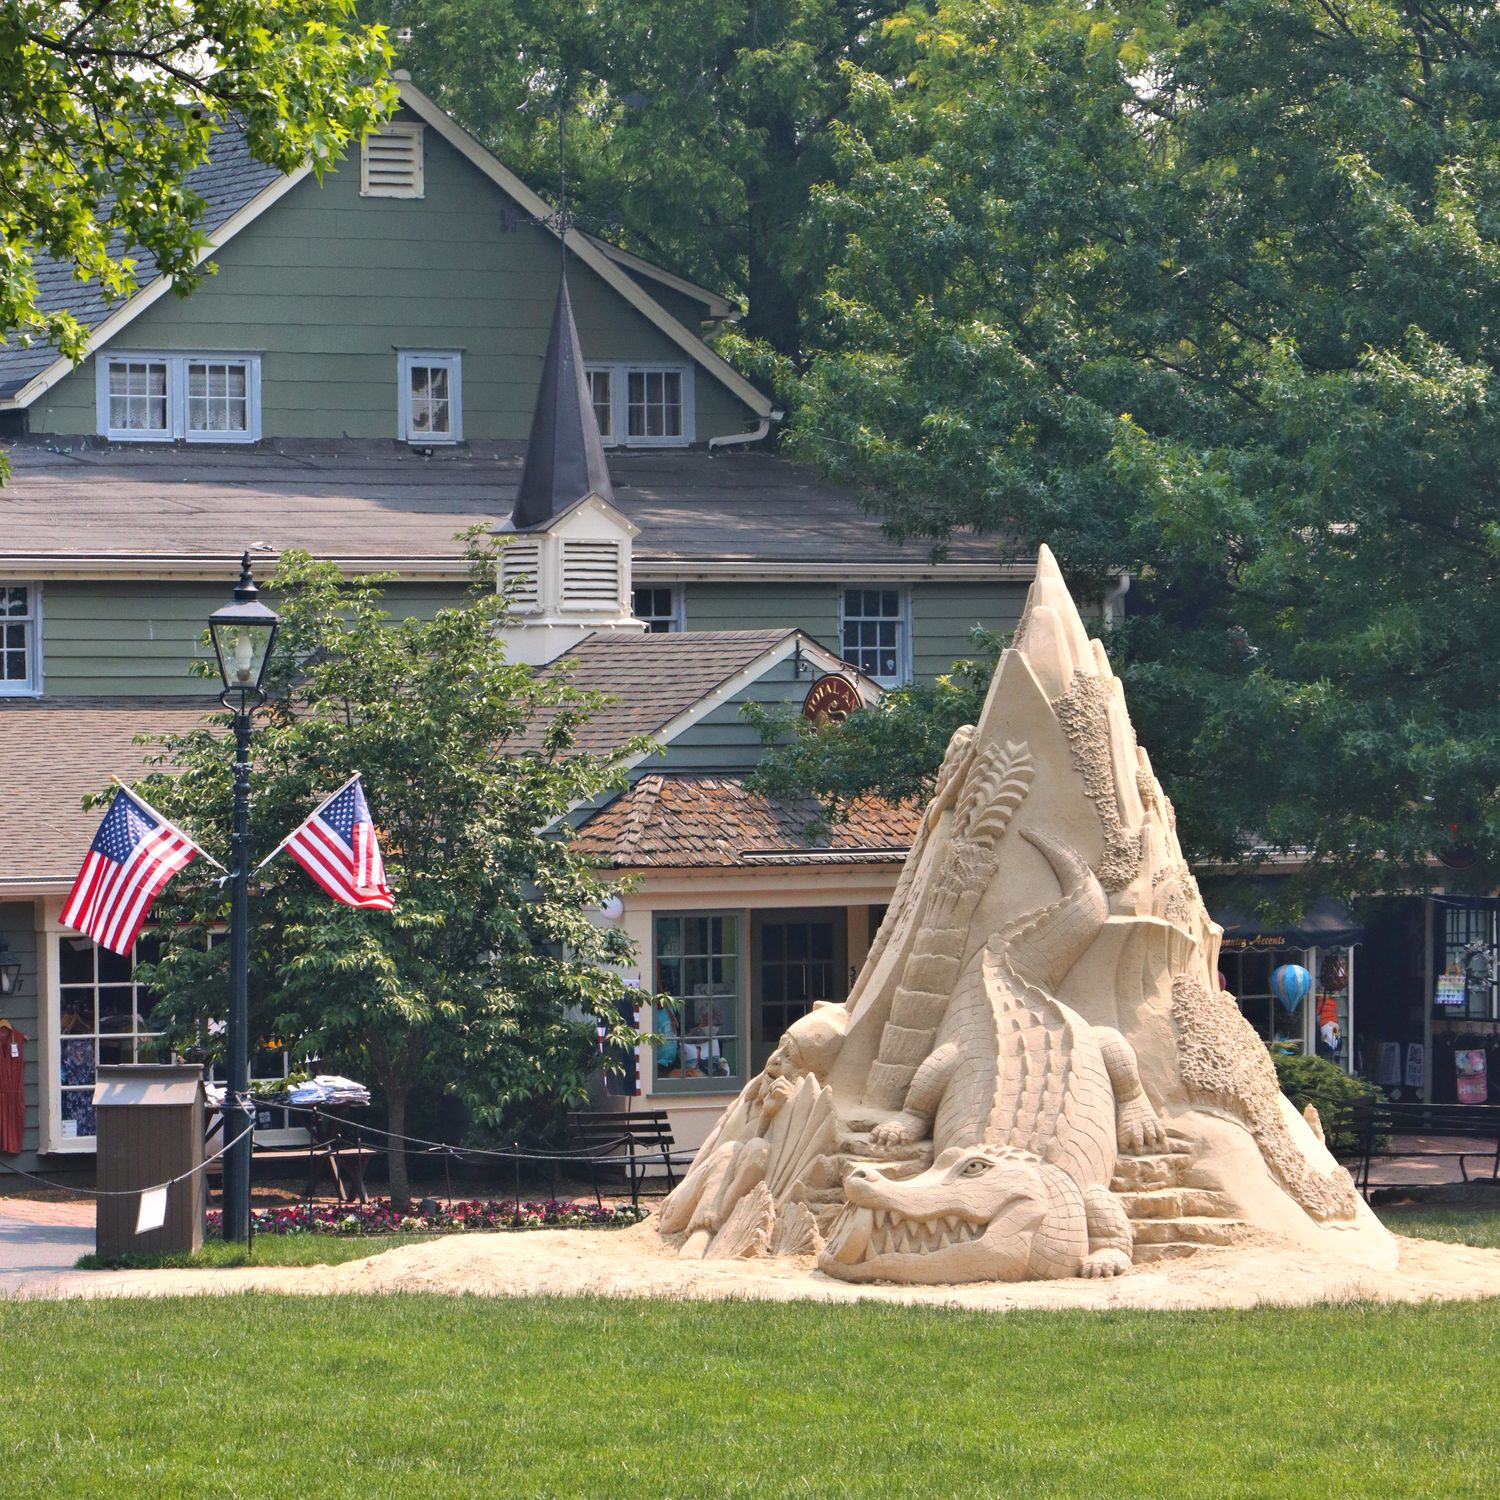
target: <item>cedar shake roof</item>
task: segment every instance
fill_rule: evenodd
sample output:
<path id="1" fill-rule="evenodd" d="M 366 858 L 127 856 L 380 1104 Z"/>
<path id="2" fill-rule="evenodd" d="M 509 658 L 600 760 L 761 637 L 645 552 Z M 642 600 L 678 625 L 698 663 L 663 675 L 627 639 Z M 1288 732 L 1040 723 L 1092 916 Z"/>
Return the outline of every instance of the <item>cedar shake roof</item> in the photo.
<path id="1" fill-rule="evenodd" d="M 748 789 L 741 778 L 690 774 L 651 774 L 580 825 L 574 847 L 616 868 L 728 867 L 763 864 L 781 865 L 902 863 L 919 827 L 923 810 L 917 804 L 894 804 L 874 796 L 862 796 L 847 803 L 828 836 L 810 841 L 804 831 L 822 810 L 814 799 L 775 800 Z"/>
<path id="2" fill-rule="evenodd" d="M 634 735 L 655 733 L 798 632 L 787 628 L 770 630 L 625 634 L 604 631 L 586 638 L 540 671 L 545 678 L 562 669 L 568 682 L 577 688 L 606 694 L 613 700 L 579 728 L 575 748 L 592 753 L 609 753 Z M 525 734 L 508 742 L 508 749 L 520 751 L 540 746 L 548 715 L 537 715 Z"/>
<path id="3" fill-rule="evenodd" d="M 476 523 L 500 524 L 510 516 L 526 448 L 517 442 L 473 441 L 423 457 L 395 441 L 287 439 L 249 447 L 117 445 L 81 438 L 20 440 L 4 446 L 14 471 L 0 493 L 0 558 L 87 576 L 107 576 L 127 567 L 180 565 L 191 576 L 222 574 L 248 542 L 271 554 L 295 546 L 356 569 L 389 566 L 415 577 L 427 572 L 461 573 L 463 545 L 455 534 Z M 823 483 L 810 468 L 765 452 L 612 450 L 608 458 L 616 507 L 641 530 L 633 549 L 635 577 L 642 581 L 729 574 L 785 579 L 897 570 L 902 582 L 929 575 L 1029 581 L 1035 560 L 970 533 L 954 536 L 934 574 L 928 541 L 894 544 L 848 491 Z"/>
<path id="4" fill-rule="evenodd" d="M 133 744 L 135 735 L 181 732 L 200 726 L 205 714 L 218 709 L 211 701 L 185 704 L 180 700 L 90 697 L 0 701 L 0 893 L 13 886 L 34 884 L 68 888 L 81 866 L 103 812 L 82 810 L 83 795 L 101 790 L 112 772 L 128 783 L 140 774 L 155 747 Z"/>

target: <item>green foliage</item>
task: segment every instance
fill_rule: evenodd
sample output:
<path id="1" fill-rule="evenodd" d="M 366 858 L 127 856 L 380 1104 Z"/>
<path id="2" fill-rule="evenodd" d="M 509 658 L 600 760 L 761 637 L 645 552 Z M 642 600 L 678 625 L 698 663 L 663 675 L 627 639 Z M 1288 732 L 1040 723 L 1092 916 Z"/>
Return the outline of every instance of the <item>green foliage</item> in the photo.
<path id="1" fill-rule="evenodd" d="M 935 775 L 949 738 L 960 725 L 976 721 L 1002 642 L 990 632 L 975 631 L 976 659 L 955 663 L 952 672 L 931 683 L 913 683 L 885 693 L 877 703 L 839 722 L 816 726 L 793 710 L 748 702 L 742 711 L 761 735 L 765 749 L 751 783 L 769 796 L 793 801 L 810 796 L 822 803 L 822 816 L 808 831 L 822 832 L 838 814 L 840 803 L 871 790 L 893 801 L 926 800 L 932 793 Z"/>
<path id="2" fill-rule="evenodd" d="M 1312 1055 L 1286 1055 L 1272 1053 L 1280 1089 L 1300 1112 L 1310 1103 L 1317 1111 L 1325 1132 L 1326 1145 L 1337 1156 L 1347 1155 L 1358 1143 L 1353 1132 L 1339 1132 L 1332 1128 L 1337 1117 L 1361 1099 L 1383 1102 L 1386 1096 L 1375 1084 L 1348 1074 L 1332 1062 Z"/>
<path id="3" fill-rule="evenodd" d="M 124 0 L 79 4 L 55 0 L 5 0 L 0 6 L 0 215 L 0 338 L 51 343 L 74 360 L 83 357 L 87 331 L 65 310 L 41 310 L 32 261 L 45 250 L 113 298 L 133 292 L 142 252 L 186 294 L 214 266 L 201 264 L 203 199 L 184 186 L 185 176 L 209 158 L 212 134 L 225 128 L 242 130 L 255 157 L 289 171 L 307 162 L 320 174 L 388 110 L 395 94 L 386 79 L 389 56 L 383 29 L 349 26 L 354 0 Z"/>
<path id="4" fill-rule="evenodd" d="M 607 966 L 629 958 L 622 932 L 594 925 L 586 911 L 600 899 L 596 876 L 565 839 L 544 830 L 573 806 L 619 783 L 609 763 L 573 750 L 573 733 L 601 700 L 507 661 L 495 631 L 505 609 L 493 586 L 493 552 L 480 551 L 473 595 L 429 621 L 392 622 L 380 605 L 379 577 L 342 582 L 337 567 L 296 552 L 283 553 L 274 582 L 282 628 L 268 673 L 273 698 L 257 721 L 253 744 L 253 865 L 355 769 L 362 771 L 396 903 L 390 914 L 334 904 L 286 855 L 275 859 L 252 881 L 250 981 L 253 1032 L 292 1041 L 294 1057 L 344 1058 L 379 1090 L 391 1131 L 402 1131 L 407 1097 L 419 1085 L 458 1093 L 482 1134 L 526 1101 L 579 1100 L 598 1057 L 594 1016 L 605 1018 L 617 1043 L 634 1039 L 614 1018 L 618 981 Z M 157 1013 L 179 1047 L 213 1050 L 207 1023 L 228 1013 L 228 945 L 205 940 L 227 915 L 227 893 L 200 860 L 156 901 L 162 955 L 147 976 L 164 997 Z M 173 768 L 148 777 L 141 791 L 227 865 L 233 770 L 221 723 L 164 740 L 160 760 Z M 545 713 L 546 732 L 524 753 L 512 746 Z M 404 1155 L 392 1153 L 392 1195 L 405 1195 Z"/>
<path id="5" fill-rule="evenodd" d="M 903 8 L 890 0 L 780 0 L 748 6 L 724 0 L 601 0 L 588 4 L 523 0 L 366 0 L 363 10 L 414 31 L 401 62 L 465 125 L 541 191 L 556 196 L 558 103 L 566 132 L 570 197 L 590 228 L 705 285 L 747 301 L 746 335 L 771 351 L 738 347 L 758 374 L 799 353 L 827 257 L 811 188 L 834 172 L 835 125 L 849 104 L 849 67 L 883 69 L 889 49 L 879 23 Z"/>
<path id="6" fill-rule="evenodd" d="M 1184 844 L 1196 859 L 1236 860 L 1254 843 L 1308 851 L 1310 880 L 1351 893 L 1430 880 L 1429 854 L 1457 842 L 1475 853 L 1468 882 L 1487 889 L 1500 879 L 1500 656 L 1491 649 L 1489 620 L 1500 571 L 1500 405 L 1492 396 L 1500 340 L 1500 11 L 1453 3 L 1225 0 L 1193 5 L 951 0 L 892 19 L 885 40 L 906 50 L 903 76 L 852 66 L 835 172 L 815 196 L 836 252 L 794 430 L 798 449 L 861 490 L 901 534 L 942 542 L 956 526 L 975 526 L 1024 549 L 1047 539 L 1082 592 L 1098 591 L 1112 568 L 1130 569 L 1140 613 L 1113 637 L 1138 725 L 1175 803 Z"/>

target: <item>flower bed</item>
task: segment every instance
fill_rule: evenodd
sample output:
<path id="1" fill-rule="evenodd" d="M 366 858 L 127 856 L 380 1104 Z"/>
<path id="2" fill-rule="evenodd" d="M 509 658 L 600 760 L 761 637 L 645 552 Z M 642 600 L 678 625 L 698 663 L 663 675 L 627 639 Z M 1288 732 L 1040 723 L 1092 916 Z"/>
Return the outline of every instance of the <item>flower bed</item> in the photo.
<path id="1" fill-rule="evenodd" d="M 254 1233 L 268 1235 L 307 1233 L 336 1235 L 384 1235 L 396 1233 L 433 1233 L 571 1228 L 615 1228 L 633 1225 L 646 1217 L 646 1209 L 622 1205 L 602 1208 L 570 1201 L 521 1201 L 519 1217 L 513 1200 L 469 1200 L 437 1205 L 435 1211 L 400 1213 L 388 1199 L 365 1204 L 297 1205 L 253 1211 Z M 212 1209 L 206 1216 L 210 1233 L 221 1228 L 221 1211 Z"/>

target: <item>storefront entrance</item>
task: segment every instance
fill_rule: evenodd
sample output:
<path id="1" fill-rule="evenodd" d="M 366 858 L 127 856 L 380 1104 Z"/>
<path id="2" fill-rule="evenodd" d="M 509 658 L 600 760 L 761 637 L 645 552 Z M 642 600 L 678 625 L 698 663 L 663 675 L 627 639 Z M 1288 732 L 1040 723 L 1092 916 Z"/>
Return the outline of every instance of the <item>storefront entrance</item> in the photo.
<path id="1" fill-rule="evenodd" d="M 752 914 L 751 1025 L 752 1073 L 760 1071 L 786 1027 L 809 1012 L 817 1000 L 844 1001 L 849 989 L 847 952 L 850 914 L 846 907 L 756 911 Z"/>

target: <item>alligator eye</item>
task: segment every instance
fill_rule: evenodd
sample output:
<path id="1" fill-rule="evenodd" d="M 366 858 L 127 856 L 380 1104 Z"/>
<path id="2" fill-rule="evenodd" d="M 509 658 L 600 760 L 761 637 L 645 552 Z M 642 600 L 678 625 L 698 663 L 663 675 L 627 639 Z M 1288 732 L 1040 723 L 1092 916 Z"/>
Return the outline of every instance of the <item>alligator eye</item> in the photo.
<path id="1" fill-rule="evenodd" d="M 964 1177 L 975 1177 L 991 1170 L 993 1163 L 981 1158 L 970 1161 L 960 1171 L 959 1176 Z"/>

